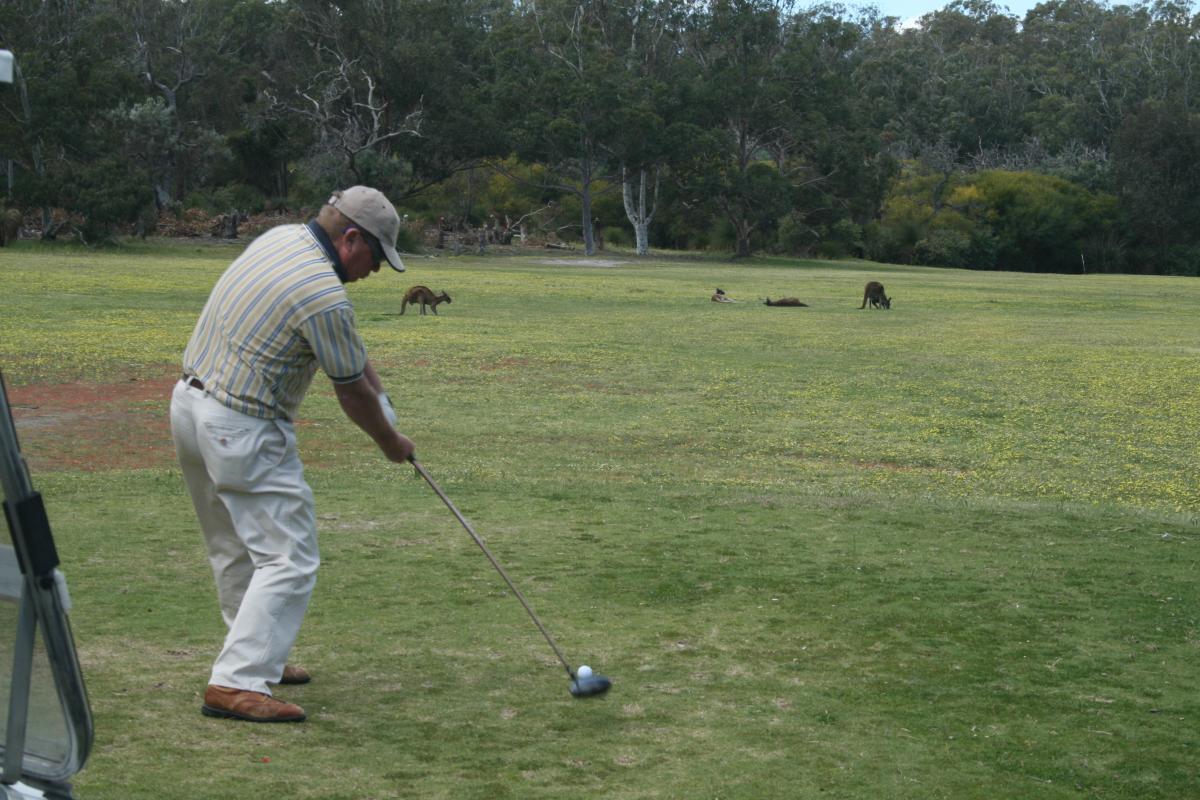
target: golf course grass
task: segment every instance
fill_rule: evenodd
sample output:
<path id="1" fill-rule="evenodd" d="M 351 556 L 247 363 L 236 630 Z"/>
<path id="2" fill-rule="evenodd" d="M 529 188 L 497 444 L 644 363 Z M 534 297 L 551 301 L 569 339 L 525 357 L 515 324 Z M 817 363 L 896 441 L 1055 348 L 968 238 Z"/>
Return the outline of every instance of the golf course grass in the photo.
<path id="1" fill-rule="evenodd" d="M 35 487 L 44 495 L 74 605 L 71 619 L 96 722 L 96 746 L 74 785 L 83 800 L 143 798 L 787 798 L 1189 798 L 1200 783 L 1200 281 L 1183 278 L 983 272 L 780 259 L 635 258 L 625 253 L 410 258 L 405 276 L 383 272 L 349 289 L 364 340 L 424 466 L 468 518 L 570 658 L 614 679 L 607 696 L 576 700 L 553 652 L 467 534 L 413 469 L 387 463 L 340 411 L 327 380 L 316 379 L 296 430 L 318 508 L 323 567 L 292 661 L 312 671 L 313 683 L 277 692 L 309 712 L 303 725 L 251 725 L 202 717 L 200 700 L 223 630 L 197 525 L 172 453 L 166 409 L 183 348 L 212 285 L 239 247 L 194 243 L 129 244 L 101 251 L 23 245 L 0 252 L 0 360 Z M 398 312 L 403 289 L 418 282 L 452 295 L 436 316 Z M 867 280 L 884 282 L 892 310 L 858 309 Z M 762 297 L 798 296 L 809 308 L 764 307 Z M 717 286 L 740 303 L 710 303 Z"/>

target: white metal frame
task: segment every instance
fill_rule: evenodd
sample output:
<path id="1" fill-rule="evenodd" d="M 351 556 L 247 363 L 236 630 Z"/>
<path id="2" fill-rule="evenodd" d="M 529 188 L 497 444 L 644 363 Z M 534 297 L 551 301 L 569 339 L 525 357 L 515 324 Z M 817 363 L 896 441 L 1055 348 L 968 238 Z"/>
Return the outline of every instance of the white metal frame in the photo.
<path id="1" fill-rule="evenodd" d="M 70 603 L 64 576 L 58 568 L 58 557 L 40 495 L 33 490 L 28 470 L 21 455 L 2 374 L 0 372 L 0 480 L 4 493 L 4 509 L 14 547 L 0 547 L 0 597 L 17 601 L 19 610 L 10 681 L 8 716 L 5 738 L 0 747 L 3 769 L 0 778 L 0 791 L 11 797 L 19 784 L 32 785 L 48 798 L 71 798 L 69 779 L 83 767 L 94 739 L 92 717 L 67 615 Z M 39 632 L 49 665 L 65 728 L 66 741 L 59 743 L 65 755 L 53 759 L 27 748 L 27 731 L 35 646 Z"/>

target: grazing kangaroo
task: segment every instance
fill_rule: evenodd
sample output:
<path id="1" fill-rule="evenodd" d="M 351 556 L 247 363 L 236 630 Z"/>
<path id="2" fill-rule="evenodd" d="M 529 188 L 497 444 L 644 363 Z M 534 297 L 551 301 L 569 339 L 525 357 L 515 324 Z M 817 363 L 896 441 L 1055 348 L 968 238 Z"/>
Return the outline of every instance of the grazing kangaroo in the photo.
<path id="1" fill-rule="evenodd" d="M 890 309 L 891 299 L 885 293 L 883 284 L 876 281 L 871 281 L 866 284 L 864 291 L 863 302 L 859 309 L 865 308 L 869 302 L 872 308 L 877 308 Z"/>
<path id="2" fill-rule="evenodd" d="M 407 290 L 403 298 L 400 314 L 404 315 L 406 307 L 409 303 L 415 304 L 419 303 L 421 308 L 420 313 L 424 315 L 427 304 L 433 312 L 437 316 L 436 306 L 443 302 L 448 304 L 452 302 L 450 296 L 444 291 L 436 295 L 431 289 L 423 285 L 416 285 Z"/>
<path id="3" fill-rule="evenodd" d="M 764 304 L 768 306 L 783 307 L 808 307 L 808 304 L 801 302 L 798 298 L 790 297 L 786 297 L 773 301 L 769 298 L 765 299 Z"/>
<path id="4" fill-rule="evenodd" d="M 6 246 L 10 242 L 15 242 L 19 237 L 19 232 L 22 220 L 22 216 L 19 210 L 12 208 L 7 209 L 0 209 L 0 247 Z"/>

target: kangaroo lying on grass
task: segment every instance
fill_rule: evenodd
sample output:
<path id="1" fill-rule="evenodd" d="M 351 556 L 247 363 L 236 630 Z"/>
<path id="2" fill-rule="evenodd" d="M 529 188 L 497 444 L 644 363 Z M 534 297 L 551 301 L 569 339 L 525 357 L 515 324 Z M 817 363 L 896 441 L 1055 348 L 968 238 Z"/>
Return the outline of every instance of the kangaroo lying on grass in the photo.
<path id="1" fill-rule="evenodd" d="M 400 314 L 404 315 L 407 304 L 420 304 L 421 308 L 420 313 L 424 315 L 427 304 L 433 312 L 437 316 L 436 306 L 442 302 L 452 303 L 450 296 L 444 291 L 436 295 L 431 289 L 423 285 L 416 285 L 407 290 L 402 300 Z"/>
<path id="2" fill-rule="evenodd" d="M 785 307 L 808 307 L 808 304 L 801 302 L 798 298 L 790 297 L 786 297 L 773 301 L 769 298 L 765 299 L 764 304 L 768 306 Z"/>
<path id="3" fill-rule="evenodd" d="M 883 283 L 875 281 L 870 281 L 865 286 L 863 299 L 863 303 L 859 309 L 865 308 L 869 302 L 872 308 L 877 308 L 890 309 L 891 299 L 885 295 Z"/>
<path id="4" fill-rule="evenodd" d="M 717 288 L 711 299 L 714 302 L 728 303 L 737 302 L 732 298 L 728 297 L 722 289 Z"/>

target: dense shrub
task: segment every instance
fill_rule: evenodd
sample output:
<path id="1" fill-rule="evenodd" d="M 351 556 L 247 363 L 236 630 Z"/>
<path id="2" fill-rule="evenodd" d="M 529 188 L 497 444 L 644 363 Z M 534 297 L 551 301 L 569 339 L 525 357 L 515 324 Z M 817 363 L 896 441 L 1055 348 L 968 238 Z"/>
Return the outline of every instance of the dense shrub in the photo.
<path id="1" fill-rule="evenodd" d="M 821 243 L 818 252 L 829 257 L 863 257 L 865 249 L 863 228 L 849 219 L 842 219 L 835 222 L 822 231 Z"/>
<path id="2" fill-rule="evenodd" d="M 949 228 L 931 230 L 927 236 L 917 242 L 914 248 L 914 260 L 919 264 L 935 266 L 958 267 L 978 267 L 991 265 L 982 265 L 972 260 L 971 237 L 961 231 Z"/>
<path id="3" fill-rule="evenodd" d="M 868 229 L 867 250 L 870 257 L 885 261 L 974 268 L 1000 268 L 1033 271 L 1078 272 L 1084 270 L 1090 255 L 1110 269 L 1116 264 L 1120 245 L 1113 241 L 1117 205 L 1114 196 L 1088 190 L 1063 179 L 1032 172 L 991 170 L 972 174 L 921 174 L 910 171 L 896 182 L 885 202 L 880 221 Z"/>
<path id="4" fill-rule="evenodd" d="M 1165 248 L 1161 264 L 1146 266 L 1157 266 L 1157 269 L 1145 269 L 1144 271 L 1154 274 L 1163 274 L 1189 276 L 1200 276 L 1200 245 L 1176 245 Z"/>
<path id="5" fill-rule="evenodd" d="M 804 255 L 810 252 L 819 237 L 818 233 L 810 226 L 797 219 L 795 215 L 789 215 L 780 221 L 774 251 L 785 255 Z"/>
<path id="6" fill-rule="evenodd" d="M 1147 102 L 1123 121 L 1114 142 L 1114 171 L 1124 219 L 1134 244 L 1132 259 L 1138 271 L 1195 275 L 1200 268 L 1197 257 L 1200 252 L 1200 166 L 1200 115 L 1182 105 Z"/>
<path id="7" fill-rule="evenodd" d="M 1110 195 L 1090 192 L 1063 179 L 1029 172 L 988 171 L 972 177 L 972 185 L 978 189 L 982 204 L 980 216 L 992 231 L 997 241 L 997 264 L 1002 267 L 1032 271 L 1077 272 L 1083 269 L 1083 255 L 1091 239 L 1104 235 L 1115 224 L 1116 200 Z"/>
<path id="8" fill-rule="evenodd" d="M 191 192 L 185 199 L 184 207 L 199 208 L 214 214 L 225 213 L 235 209 L 247 214 L 263 212 L 267 206 L 267 199 L 257 187 L 236 183 L 212 189 Z"/>
<path id="9" fill-rule="evenodd" d="M 61 185 L 64 195 L 72 199 L 70 207 L 82 216 L 78 231 L 82 239 L 90 245 L 110 240 L 120 226 L 138 223 L 145 209 L 154 207 L 153 193 L 145 174 L 138 170 L 131 170 L 128 164 L 117 158 L 103 158 L 92 164 L 75 169 Z"/>

